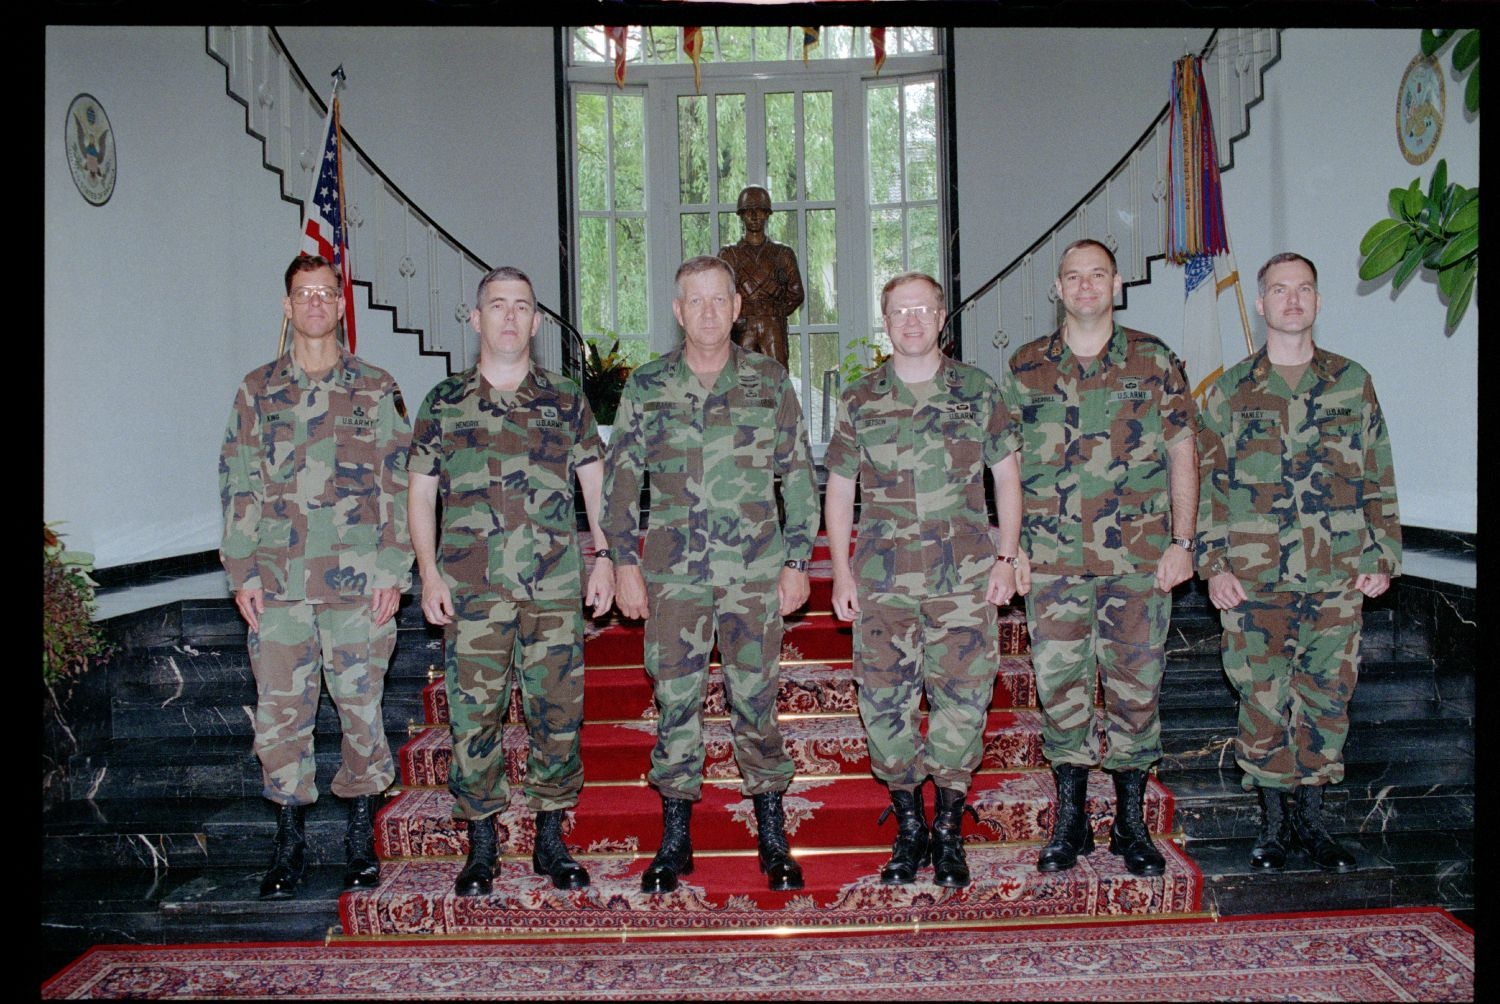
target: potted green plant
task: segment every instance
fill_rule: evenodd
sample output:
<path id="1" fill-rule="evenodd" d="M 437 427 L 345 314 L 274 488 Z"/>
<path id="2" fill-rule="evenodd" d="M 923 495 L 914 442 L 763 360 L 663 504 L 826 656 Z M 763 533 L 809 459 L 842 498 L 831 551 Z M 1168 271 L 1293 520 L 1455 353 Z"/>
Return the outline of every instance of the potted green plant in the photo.
<path id="1" fill-rule="evenodd" d="M 91 579 L 92 555 L 84 552 L 66 550 L 53 524 L 44 523 L 44 577 L 43 588 L 44 622 L 43 681 L 49 688 L 58 682 L 76 677 L 86 671 L 95 660 L 107 654 L 110 647 L 103 631 L 91 620 L 96 604 L 95 593 L 96 583 Z"/>

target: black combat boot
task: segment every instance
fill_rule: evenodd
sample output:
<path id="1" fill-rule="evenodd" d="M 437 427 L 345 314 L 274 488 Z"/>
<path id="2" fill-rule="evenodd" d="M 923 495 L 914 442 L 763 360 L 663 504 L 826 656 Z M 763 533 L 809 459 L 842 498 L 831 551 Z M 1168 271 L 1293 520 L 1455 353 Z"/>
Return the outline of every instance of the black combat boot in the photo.
<path id="1" fill-rule="evenodd" d="M 1077 856 L 1091 854 L 1095 847 L 1093 829 L 1086 810 L 1087 784 L 1090 768 L 1082 765 L 1062 764 L 1054 767 L 1052 771 L 1056 790 L 1055 818 L 1050 839 L 1039 855 L 1036 868 L 1042 872 L 1064 871 L 1075 867 Z"/>
<path id="2" fill-rule="evenodd" d="M 295 897 L 295 888 L 302 878 L 305 868 L 305 824 L 306 806 L 282 804 L 278 806 L 277 827 L 270 866 L 261 883 L 259 896 L 263 899 L 290 899 Z"/>
<path id="3" fill-rule="evenodd" d="M 1356 869 L 1356 861 L 1353 854 L 1330 835 L 1325 826 L 1322 816 L 1323 786 L 1299 785 L 1296 789 L 1290 814 L 1290 828 L 1293 841 L 1304 849 L 1314 864 L 1321 869 L 1339 872 L 1348 872 Z"/>
<path id="4" fill-rule="evenodd" d="M 590 881 L 587 871 L 572 858 L 563 842 L 561 833 L 564 810 L 537 812 L 535 820 L 536 833 L 532 863 L 535 874 L 548 876 L 556 889 L 580 889 L 588 886 Z"/>
<path id="5" fill-rule="evenodd" d="M 376 853 L 373 827 L 379 796 L 374 794 L 357 796 L 349 801 L 348 821 L 344 843 L 346 859 L 346 865 L 343 877 L 343 889 L 348 890 L 359 888 L 374 888 L 380 884 L 379 860 Z"/>
<path id="6" fill-rule="evenodd" d="M 891 805 L 885 808 L 877 822 L 878 827 L 891 815 L 895 815 L 898 825 L 897 837 L 892 847 L 892 855 L 880 873 L 880 879 L 883 884 L 904 885 L 914 882 L 917 872 L 930 861 L 930 842 L 921 784 L 915 790 L 905 791 L 894 789 L 890 791 Z"/>
<path id="7" fill-rule="evenodd" d="M 1163 874 L 1165 867 L 1164 857 L 1153 844 L 1144 821 L 1143 801 L 1147 778 L 1146 772 L 1138 769 L 1122 769 L 1114 772 L 1114 783 L 1116 795 L 1115 815 L 1110 834 L 1110 849 L 1112 853 L 1123 856 L 1128 872 L 1138 876 L 1155 876 Z"/>
<path id="8" fill-rule="evenodd" d="M 752 796 L 757 828 L 760 870 L 768 877 L 768 886 L 771 891 L 789 891 L 803 888 L 804 882 L 800 867 L 791 855 L 785 832 L 785 821 L 782 792 L 770 792 Z"/>
<path id="9" fill-rule="evenodd" d="M 646 893 L 667 893 L 677 889 L 679 876 L 690 875 L 693 869 L 693 855 L 690 834 L 692 801 L 663 796 L 663 835 L 661 844 L 649 867 L 642 873 L 641 888 Z"/>
<path id="10" fill-rule="evenodd" d="M 939 887 L 962 888 L 970 884 L 970 875 L 962 842 L 961 829 L 963 814 L 966 810 L 978 821 L 977 813 L 966 804 L 966 793 L 953 789 L 937 787 L 933 820 L 931 830 L 931 856 L 934 869 L 934 880 Z"/>
<path id="11" fill-rule="evenodd" d="M 466 897 L 489 895 L 492 890 L 493 877 L 497 854 L 497 838 L 493 817 L 468 821 L 469 850 L 464 866 L 455 881 L 454 890 L 456 895 Z"/>
<path id="12" fill-rule="evenodd" d="M 1288 795 L 1287 791 L 1256 787 L 1261 814 L 1260 830 L 1249 857 L 1249 862 L 1252 867 L 1260 869 L 1281 869 L 1285 866 L 1290 836 L 1288 813 Z"/>

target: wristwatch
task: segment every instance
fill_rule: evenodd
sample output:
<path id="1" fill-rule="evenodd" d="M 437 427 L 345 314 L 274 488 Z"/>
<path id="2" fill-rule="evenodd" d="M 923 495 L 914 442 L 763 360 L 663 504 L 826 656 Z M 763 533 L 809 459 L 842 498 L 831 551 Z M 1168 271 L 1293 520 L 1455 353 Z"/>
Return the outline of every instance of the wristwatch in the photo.
<path id="1" fill-rule="evenodd" d="M 808 567 L 809 563 L 806 559 L 789 559 L 784 562 L 784 566 L 789 569 L 801 572 L 806 572 Z"/>
<path id="2" fill-rule="evenodd" d="M 1192 538 L 1182 537 L 1174 537 L 1171 542 L 1175 545 L 1181 547 L 1190 553 L 1194 553 L 1196 549 Z"/>
<path id="3" fill-rule="evenodd" d="M 594 553 L 596 559 L 613 560 L 612 551 L 609 547 L 596 549 Z"/>
<path id="4" fill-rule="evenodd" d="M 998 554 L 996 557 L 997 562 L 1009 563 L 1012 567 L 1018 567 L 1019 563 L 1019 560 L 1017 556 Z"/>

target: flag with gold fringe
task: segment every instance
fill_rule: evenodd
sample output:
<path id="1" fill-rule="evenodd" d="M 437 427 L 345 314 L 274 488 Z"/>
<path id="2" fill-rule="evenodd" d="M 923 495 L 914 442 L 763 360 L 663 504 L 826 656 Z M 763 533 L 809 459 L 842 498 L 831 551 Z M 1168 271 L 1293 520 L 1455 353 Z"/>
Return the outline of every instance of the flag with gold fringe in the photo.
<path id="1" fill-rule="evenodd" d="M 886 27 L 870 27 L 869 35 L 874 55 L 874 68 L 875 72 L 878 76 L 886 60 Z"/>
<path id="2" fill-rule="evenodd" d="M 618 87 L 623 88 L 625 76 L 627 26 L 605 26 L 605 33 L 613 44 L 614 77 Z"/>
<path id="3" fill-rule="evenodd" d="M 688 57 L 693 65 L 695 92 L 701 92 L 701 72 L 700 61 L 703 44 L 702 28 L 698 26 L 683 27 L 682 50 Z"/>
<path id="4" fill-rule="evenodd" d="M 817 44 L 820 36 L 820 27 L 814 26 L 812 27 L 802 26 L 802 57 L 805 66 L 807 64 L 811 48 Z"/>

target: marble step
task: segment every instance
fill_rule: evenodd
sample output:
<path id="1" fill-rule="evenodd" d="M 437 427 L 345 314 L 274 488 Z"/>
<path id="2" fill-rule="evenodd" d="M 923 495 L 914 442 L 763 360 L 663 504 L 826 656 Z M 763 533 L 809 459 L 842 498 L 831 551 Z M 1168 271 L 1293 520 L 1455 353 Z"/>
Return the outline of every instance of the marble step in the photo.
<path id="1" fill-rule="evenodd" d="M 203 829 L 203 820 L 242 800 L 237 798 L 126 798 L 63 802 L 45 811 L 41 816 L 42 869 L 50 875 L 71 870 L 112 869 L 137 869 L 158 870 L 208 866 L 210 850 Z"/>
<path id="2" fill-rule="evenodd" d="M 1383 764 L 1398 768 L 1405 763 L 1426 761 L 1465 764 L 1472 772 L 1474 757 L 1474 722 L 1472 708 L 1435 701 L 1428 717 L 1412 716 L 1409 707 L 1403 704 L 1361 707 L 1356 697 L 1351 713 L 1351 729 L 1344 750 L 1345 763 Z M 1163 717 L 1163 757 L 1157 768 L 1162 774 L 1234 765 L 1235 713 L 1228 709 L 1195 709 Z M 1403 714 L 1391 715 L 1393 709 Z"/>
<path id="3" fill-rule="evenodd" d="M 384 869 L 380 888 L 344 894 L 339 904 L 345 932 L 352 935 L 384 934 L 453 936 L 505 932 L 538 935 L 590 932 L 704 931 L 791 926 L 856 926 L 1109 915 L 1191 911 L 1197 908 L 1202 877 L 1189 859 L 1171 841 L 1161 841 L 1168 868 L 1162 877 L 1140 878 L 1127 874 L 1120 858 L 1101 847 L 1067 872 L 1045 874 L 1035 871 L 1036 846 L 1020 844 L 973 845 L 966 852 L 974 882 L 963 890 L 937 888 L 926 869 L 911 886 L 881 886 L 877 874 L 889 853 L 887 848 L 845 853 L 798 852 L 807 885 L 802 891 L 770 894 L 753 854 L 695 855 L 695 869 L 673 893 L 655 896 L 640 892 L 639 877 L 651 858 L 618 856 L 589 860 L 592 884 L 583 890 L 559 891 L 533 872 L 529 860 L 502 859 L 491 896 L 459 898 L 450 890 L 458 862 L 399 861 Z"/>
<path id="4" fill-rule="evenodd" d="M 782 734 L 798 774 L 825 776 L 869 771 L 865 732 L 857 715 L 781 720 Z M 591 722 L 582 730 L 581 745 L 586 777 L 591 781 L 643 779 L 650 767 L 649 757 L 656 740 L 656 723 L 650 719 L 624 722 Z M 1042 765 L 1040 712 L 1030 709 L 989 712 L 983 740 L 981 769 L 999 769 Z M 401 782 L 408 787 L 445 787 L 451 756 L 451 738 L 447 728 L 424 729 L 400 750 L 398 758 Z M 739 778 L 728 720 L 704 722 L 705 776 L 709 778 Z M 524 772 L 529 740 L 518 725 L 505 728 L 502 743 L 511 783 L 519 783 Z M 1102 713 L 1096 718 L 1096 727 L 1102 727 Z"/>
<path id="5" fill-rule="evenodd" d="M 253 753 L 250 740 L 244 736 L 206 735 L 191 737 L 163 737 L 111 740 L 88 752 L 74 755 L 69 761 L 69 795 L 74 799 L 261 797 L 261 768 Z M 315 744 L 316 782 L 320 791 L 327 792 L 339 762 L 339 743 L 330 739 Z M 405 729 L 386 732 L 393 753 L 409 738 Z"/>
<path id="6" fill-rule="evenodd" d="M 111 730 L 116 740 L 136 738 L 199 737 L 218 735 L 242 737 L 248 747 L 253 736 L 256 694 L 253 684 L 212 683 L 170 688 L 159 685 L 123 685 L 115 689 L 110 698 Z M 423 721 L 425 713 L 421 691 L 414 685 L 387 688 L 380 706 L 387 733 L 400 732 L 410 723 Z M 341 731 L 337 710 L 326 690 L 321 695 L 313 732 L 335 744 Z"/>
<path id="7" fill-rule="evenodd" d="M 1352 707 L 1358 709 L 1362 704 L 1435 701 L 1441 698 L 1441 691 L 1430 662 L 1410 659 L 1367 659 L 1362 662 Z M 1237 707 L 1237 696 L 1223 671 L 1219 654 L 1216 649 L 1212 655 L 1169 661 L 1162 682 L 1160 703 L 1165 719 L 1167 710 L 1203 707 Z"/>
<path id="8" fill-rule="evenodd" d="M 170 695 L 175 688 L 206 684 L 239 684 L 254 692 L 254 680 L 247 649 L 242 642 L 199 647 L 184 644 L 143 646 L 116 654 L 106 666 L 113 687 L 130 686 L 154 686 L 162 688 L 164 695 Z M 429 666 L 441 671 L 443 660 L 443 641 L 440 632 L 426 638 L 425 632 L 401 632 L 387 674 L 388 686 L 395 681 L 407 679 L 427 681 Z"/>
<path id="9" fill-rule="evenodd" d="M 1414 763 L 1403 765 L 1356 763 L 1348 765 L 1344 782 L 1324 789 L 1324 816 L 1333 833 L 1359 835 L 1439 829 L 1462 829 L 1474 826 L 1475 789 L 1471 765 L 1449 761 Z M 1177 823 L 1191 838 L 1200 839 L 1254 837 L 1259 827 L 1259 807 L 1255 794 L 1241 788 L 1239 769 L 1231 764 L 1218 770 L 1164 771 L 1159 779 L 1174 793 Z"/>
<path id="10" fill-rule="evenodd" d="M 889 801 L 887 789 L 869 776 L 795 780 L 783 797 L 789 840 L 797 848 L 888 845 L 895 837 L 895 823 L 877 824 Z M 576 808 L 566 812 L 564 835 L 570 847 L 583 852 L 654 851 L 661 839 L 661 801 L 658 793 L 643 784 L 627 785 L 585 785 Z M 1046 841 L 1055 816 L 1055 791 L 1048 770 L 976 774 L 968 800 L 978 818 L 966 817 L 963 830 L 968 841 Z M 468 826 L 452 818 L 453 797 L 444 789 L 417 789 L 403 793 L 389 802 L 378 820 L 377 845 L 383 859 L 468 854 Z M 754 805 L 735 785 L 709 784 L 692 812 L 693 847 L 699 850 L 732 850 L 755 846 Z M 496 820 L 502 854 L 530 854 L 534 837 L 534 816 L 521 793 L 514 792 L 511 805 Z M 1106 843 L 1115 812 L 1113 783 L 1103 771 L 1092 771 L 1086 804 L 1096 836 Z M 1173 798 L 1166 788 L 1152 778 L 1145 797 L 1145 821 L 1155 833 L 1168 833 L 1173 827 Z M 930 789 L 923 794 L 930 811 L 934 796 Z"/>
<path id="11" fill-rule="evenodd" d="M 1472 832 L 1465 830 L 1428 830 L 1399 833 L 1340 835 L 1341 842 L 1356 856 L 1357 869 L 1343 874 L 1320 871 L 1299 852 L 1294 852 L 1285 868 L 1276 872 L 1251 868 L 1247 861 L 1254 837 L 1188 841 L 1185 850 L 1204 873 L 1203 908 L 1230 914 L 1284 912 L 1293 903 L 1298 911 L 1329 910 L 1367 910 L 1406 906 L 1436 905 L 1448 909 L 1469 909 L 1475 905 L 1476 881 Z"/>

